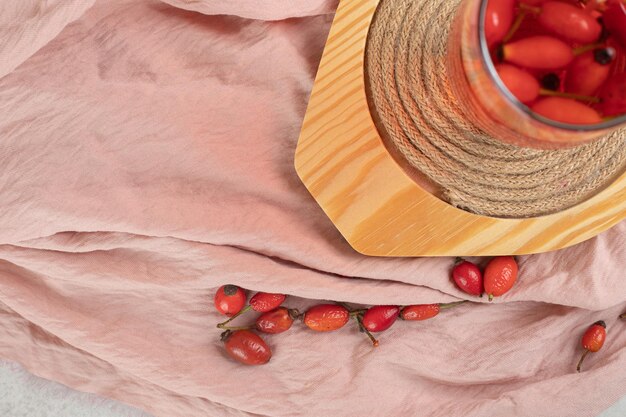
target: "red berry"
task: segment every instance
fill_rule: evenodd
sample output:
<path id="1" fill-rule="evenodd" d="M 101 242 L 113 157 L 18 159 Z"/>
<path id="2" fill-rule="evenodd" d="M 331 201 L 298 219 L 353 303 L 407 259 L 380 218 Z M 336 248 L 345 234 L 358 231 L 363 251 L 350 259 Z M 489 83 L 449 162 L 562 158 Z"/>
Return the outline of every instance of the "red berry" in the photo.
<path id="1" fill-rule="evenodd" d="M 488 47 L 490 48 L 502 41 L 505 36 L 511 27 L 514 19 L 514 14 L 515 0 L 489 0 L 487 7 L 485 16 L 484 29 Z"/>
<path id="2" fill-rule="evenodd" d="M 592 352 L 596 352 L 600 350 L 605 342 L 606 334 L 606 324 L 602 321 L 598 321 L 588 328 L 584 334 L 581 342 L 583 348 Z"/>
<path id="3" fill-rule="evenodd" d="M 615 49 L 608 47 L 606 48 L 599 48 L 593 51 L 587 52 L 575 58 L 568 69 L 565 81 L 565 91 L 571 93 L 589 96 L 593 95 L 602 85 L 608 78 L 615 55 Z"/>
<path id="4" fill-rule="evenodd" d="M 604 321 L 598 321 L 589 327 L 584 334 L 581 341 L 582 346 L 585 350 L 577 366 L 577 371 L 580 372 L 582 364 L 586 356 L 590 352 L 595 352 L 599 351 L 602 347 L 605 341 L 606 337 L 606 325 Z"/>
<path id="5" fill-rule="evenodd" d="M 479 268 L 473 263 L 467 261 L 463 261 L 454 266 L 452 273 L 453 278 L 457 286 L 464 292 L 472 295 L 479 296 L 483 293 L 483 277 Z"/>
<path id="6" fill-rule="evenodd" d="M 304 324 L 312 330 L 321 332 L 332 331 L 336 330 L 344 326 L 349 320 L 350 315 L 347 309 L 341 306 L 333 304 L 321 304 L 310 308 L 304 315 Z"/>
<path id="7" fill-rule="evenodd" d="M 440 310 L 439 304 L 424 304 L 422 305 L 412 305 L 404 307 L 401 312 L 401 318 L 405 320 L 412 321 L 417 321 L 426 320 L 434 317 L 438 315 Z"/>
<path id="8" fill-rule="evenodd" d="M 485 269 L 484 280 L 485 292 L 488 294 L 490 302 L 494 297 L 503 295 L 511 289 L 517 279 L 518 271 L 518 266 L 515 260 L 512 256 L 504 256 L 500 257 L 495 257 L 490 261 Z"/>
<path id="9" fill-rule="evenodd" d="M 623 48 L 626 48 L 626 4 L 621 1 L 610 1 L 602 17 L 605 26 L 609 33 L 620 43 Z"/>
<path id="10" fill-rule="evenodd" d="M 293 323 L 294 319 L 290 310 L 284 307 L 279 307 L 274 310 L 265 313 L 258 317 L 255 324 L 256 329 L 264 333 L 277 334 L 289 330 Z"/>
<path id="11" fill-rule="evenodd" d="M 557 1 L 550 1 L 543 4 L 538 20 L 546 28 L 567 40 L 578 43 L 591 43 L 597 41 L 600 37 L 602 31 L 602 27 L 593 16 L 582 9 L 571 4 Z"/>
<path id="12" fill-rule="evenodd" d="M 510 92 L 522 103 L 528 103 L 533 101 L 538 97 L 540 88 L 539 82 L 529 73 L 510 64 L 498 64 L 496 69 L 500 78 Z"/>
<path id="13" fill-rule="evenodd" d="M 560 40 L 549 36 L 533 36 L 503 45 L 500 51 L 501 58 L 505 61 L 527 68 L 548 70 L 561 68 L 566 66 L 573 60 L 574 56 L 572 50 L 567 44 Z"/>
<path id="14" fill-rule="evenodd" d="M 236 314 L 243 308 L 246 302 L 246 294 L 244 290 L 234 285 L 226 285 L 219 288 L 214 297 L 214 303 L 217 310 L 222 314 L 229 316 Z"/>
<path id="15" fill-rule="evenodd" d="M 622 73 L 611 76 L 599 91 L 598 95 L 602 102 L 596 107 L 606 116 L 616 116 L 626 114 L 626 73 Z"/>
<path id="16" fill-rule="evenodd" d="M 259 292 L 251 298 L 249 303 L 253 310 L 260 312 L 267 312 L 273 310 L 279 306 L 285 301 L 286 295 L 282 294 L 267 293 L 263 292 Z"/>
<path id="17" fill-rule="evenodd" d="M 572 99 L 559 97 L 549 97 L 541 100 L 534 104 L 531 108 L 535 113 L 555 121 L 572 124 L 593 124 L 603 122 L 600 116 L 595 110 L 588 106 Z"/>
<path id="18" fill-rule="evenodd" d="M 259 365 L 267 363 L 270 359 L 272 354 L 270 349 L 260 336 L 248 330 L 239 330 L 232 332 L 228 331 L 223 336 L 226 351 L 231 358 L 243 364 L 250 365 Z"/>
<path id="19" fill-rule="evenodd" d="M 363 326 L 370 332 L 380 332 L 386 330 L 393 325 L 400 313 L 400 308 L 397 306 L 384 305 L 386 306 L 376 306 L 372 307 L 365 312 L 362 319 Z"/>

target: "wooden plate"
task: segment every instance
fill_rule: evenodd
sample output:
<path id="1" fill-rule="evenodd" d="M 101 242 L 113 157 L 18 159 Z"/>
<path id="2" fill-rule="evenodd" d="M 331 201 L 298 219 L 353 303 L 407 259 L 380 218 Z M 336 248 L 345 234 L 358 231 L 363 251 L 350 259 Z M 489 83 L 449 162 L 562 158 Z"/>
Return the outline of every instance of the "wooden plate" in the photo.
<path id="1" fill-rule="evenodd" d="M 551 215 L 522 219 L 506 219 L 481 216 L 458 209 L 439 199 L 418 185 L 392 157 L 383 143 L 370 114 L 366 95 L 364 63 L 367 34 L 379 0 L 342 0 L 340 4 L 327 42 L 304 121 L 295 156 L 295 166 L 299 176 L 312 195 L 352 247 L 363 254 L 377 256 L 476 256 L 538 253 L 567 247 L 590 238 L 614 225 L 626 217 L 626 173 L 622 174 L 614 183 L 590 199 L 569 209 Z"/>

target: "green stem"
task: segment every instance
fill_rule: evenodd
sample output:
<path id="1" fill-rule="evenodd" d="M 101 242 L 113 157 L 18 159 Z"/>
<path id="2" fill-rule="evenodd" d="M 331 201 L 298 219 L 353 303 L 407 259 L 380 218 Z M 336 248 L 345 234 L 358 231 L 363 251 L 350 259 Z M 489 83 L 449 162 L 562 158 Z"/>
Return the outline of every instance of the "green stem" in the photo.
<path id="1" fill-rule="evenodd" d="M 234 327 L 224 326 L 223 325 L 218 327 L 221 329 L 233 331 L 240 330 L 249 330 L 253 328 L 255 326 L 238 326 Z"/>
<path id="2" fill-rule="evenodd" d="M 558 97 L 569 98 L 587 102 L 594 103 L 599 103 L 600 99 L 596 97 L 582 95 L 562 92 L 555 91 L 544 89 L 540 89 L 540 95 L 545 96 L 553 96 Z"/>
<path id="3" fill-rule="evenodd" d="M 585 358 L 589 352 L 589 350 L 585 350 L 585 351 L 581 357 L 577 365 L 577 372 L 579 372 L 581 371 L 581 367 L 583 362 Z"/>
<path id="4" fill-rule="evenodd" d="M 521 25 L 526 16 L 528 12 L 529 11 L 522 9 L 521 11 L 518 15 L 516 19 L 505 36 L 502 41 L 504 43 L 508 42 L 515 34 Z"/>
<path id="5" fill-rule="evenodd" d="M 581 46 L 572 50 L 574 56 L 578 56 L 584 53 L 602 46 L 604 45 L 601 43 L 594 43 L 587 45 Z"/>
<path id="6" fill-rule="evenodd" d="M 492 302 L 494 297 L 493 294 L 488 294 L 488 301 L 491 302 Z"/>
<path id="7" fill-rule="evenodd" d="M 349 311 L 349 314 L 352 316 L 356 316 L 364 313 L 368 310 L 366 309 L 359 309 L 355 310 Z"/>
<path id="8" fill-rule="evenodd" d="M 337 302 L 337 304 L 347 309 L 350 315 L 353 316 L 361 314 L 367 311 L 367 309 L 354 309 L 349 305 L 347 303 L 341 302 Z"/>
<path id="9" fill-rule="evenodd" d="M 536 14 L 540 14 L 542 10 L 540 7 L 532 6 L 521 2 L 519 5 L 520 9 L 523 11 L 530 12 Z"/>
<path id="10" fill-rule="evenodd" d="M 352 307 L 347 304 L 348 303 L 341 302 L 337 302 L 337 304 L 347 309 L 349 312 L 352 311 Z"/>
<path id="11" fill-rule="evenodd" d="M 251 309 L 252 307 L 253 306 L 248 305 L 237 313 L 225 321 L 217 325 L 218 328 L 226 328 L 225 326 L 230 322 L 239 316 L 245 313 Z"/>
<path id="12" fill-rule="evenodd" d="M 355 318 L 361 331 L 366 333 L 366 334 L 372 342 L 372 343 L 374 347 L 378 347 L 379 345 L 379 341 L 372 335 L 368 329 L 366 329 L 362 322 L 362 321 L 361 317 L 357 315 Z"/>
<path id="13" fill-rule="evenodd" d="M 452 308 L 461 304 L 468 302 L 468 300 L 462 300 L 462 301 L 447 303 L 443 303 L 439 304 L 439 306 L 440 310 L 444 310 L 447 309 Z"/>

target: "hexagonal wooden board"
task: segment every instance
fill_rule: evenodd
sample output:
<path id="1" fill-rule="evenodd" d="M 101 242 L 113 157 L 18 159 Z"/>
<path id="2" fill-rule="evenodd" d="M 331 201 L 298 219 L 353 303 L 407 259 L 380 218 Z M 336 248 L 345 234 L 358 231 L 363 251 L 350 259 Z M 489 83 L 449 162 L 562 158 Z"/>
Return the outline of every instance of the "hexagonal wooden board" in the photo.
<path id="1" fill-rule="evenodd" d="M 559 213 L 527 219 L 506 219 L 481 216 L 458 209 L 437 198 L 418 185 L 398 164 L 386 149 L 371 117 L 366 96 L 364 63 L 367 33 L 379 0 L 343 0 L 340 4 L 330 33 L 313 90 L 295 155 L 295 166 L 300 178 L 327 215 L 354 249 L 366 255 L 383 256 L 475 256 L 537 253 L 563 248 L 590 238 L 614 225 L 626 217 L 626 173 L 622 174 L 614 183 L 587 201 Z"/>

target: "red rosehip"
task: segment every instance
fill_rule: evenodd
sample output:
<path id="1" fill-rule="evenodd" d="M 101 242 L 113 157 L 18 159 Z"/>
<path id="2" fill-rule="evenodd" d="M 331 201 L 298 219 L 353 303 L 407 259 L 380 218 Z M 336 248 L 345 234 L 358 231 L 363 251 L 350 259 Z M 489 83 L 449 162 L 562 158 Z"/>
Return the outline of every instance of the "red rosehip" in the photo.
<path id="1" fill-rule="evenodd" d="M 279 307 L 274 310 L 265 313 L 258 317 L 255 324 L 256 329 L 264 333 L 275 334 L 284 332 L 290 329 L 294 320 L 295 310 L 290 310 L 284 307 Z"/>
<path id="2" fill-rule="evenodd" d="M 233 332 L 228 331 L 223 334 L 222 338 L 226 351 L 231 358 L 243 364 L 250 365 L 259 365 L 267 363 L 270 359 L 272 355 L 271 350 L 261 337 L 254 333 L 248 330 L 237 330 Z"/>
<path id="3" fill-rule="evenodd" d="M 595 352 L 599 351 L 602 347 L 605 341 L 606 337 L 606 325 L 604 321 L 597 321 L 587 329 L 584 334 L 581 341 L 582 346 L 585 351 L 582 356 L 577 366 L 577 371 L 580 372 L 582 364 L 586 356 L 590 352 Z"/>
<path id="4" fill-rule="evenodd" d="M 547 97 L 537 102 L 531 106 L 531 110 L 536 113 L 549 119 L 559 122 L 571 124 L 594 124 L 602 122 L 602 119 L 596 110 L 588 106 L 573 99 L 560 97 Z"/>
<path id="5" fill-rule="evenodd" d="M 510 290 L 516 281 L 518 273 L 518 264 L 512 256 L 502 256 L 500 257 L 495 257 L 490 261 L 485 269 L 484 278 L 484 283 L 485 291 L 489 297 L 489 301 L 492 301 L 493 297 L 500 296 L 504 294 Z"/>
<path id="6" fill-rule="evenodd" d="M 282 294 L 268 293 L 262 292 L 258 292 L 251 298 L 249 303 L 253 310 L 264 313 L 273 310 L 282 304 L 286 298 L 286 295 Z"/>
<path id="7" fill-rule="evenodd" d="M 215 308 L 222 314 L 229 316 L 237 314 L 244 306 L 246 302 L 246 294 L 243 289 L 234 285 L 226 285 L 220 287 L 216 293 L 214 299 Z"/>
<path id="8" fill-rule="evenodd" d="M 369 332 L 380 332 L 386 330 L 391 327 L 398 317 L 400 313 L 400 308 L 397 306 L 386 305 L 384 306 L 375 306 L 368 309 L 364 314 L 362 320 L 362 324 Z"/>
<path id="9" fill-rule="evenodd" d="M 322 304 L 311 307 L 305 314 L 303 321 L 306 326 L 315 331 L 323 332 L 336 330 L 344 326 L 349 320 L 350 315 L 348 310 L 341 306 L 334 304 Z"/>
<path id="10" fill-rule="evenodd" d="M 463 291 L 468 294 L 478 296 L 482 295 L 484 290 L 483 285 L 483 276 L 477 265 L 467 261 L 462 261 L 454 266 L 452 273 L 453 278 L 457 286 Z"/>

